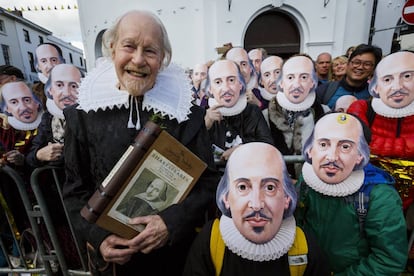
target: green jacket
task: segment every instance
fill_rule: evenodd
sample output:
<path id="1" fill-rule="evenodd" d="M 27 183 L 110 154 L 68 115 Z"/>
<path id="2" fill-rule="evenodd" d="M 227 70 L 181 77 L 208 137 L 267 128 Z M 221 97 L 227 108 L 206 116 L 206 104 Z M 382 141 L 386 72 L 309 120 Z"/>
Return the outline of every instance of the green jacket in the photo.
<path id="1" fill-rule="evenodd" d="M 374 185 L 370 193 L 368 210 L 364 225 L 365 235 L 361 235 L 357 212 L 353 201 L 342 197 L 327 196 L 317 192 L 308 186 L 301 176 L 296 184 L 300 194 L 295 215 L 298 225 L 313 233 L 328 257 L 331 270 L 336 275 L 397 275 L 404 270 L 407 259 L 407 243 L 406 224 L 403 214 L 401 200 L 397 192 L 392 186 L 382 184 L 389 184 L 392 179 L 388 174 L 369 164 L 364 170 L 365 174 L 364 185 Z"/>

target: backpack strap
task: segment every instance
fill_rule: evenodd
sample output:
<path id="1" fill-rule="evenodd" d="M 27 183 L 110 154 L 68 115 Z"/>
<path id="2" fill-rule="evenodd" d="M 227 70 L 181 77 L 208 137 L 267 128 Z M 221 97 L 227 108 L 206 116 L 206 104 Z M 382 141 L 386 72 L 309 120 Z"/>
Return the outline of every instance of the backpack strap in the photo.
<path id="1" fill-rule="evenodd" d="M 369 198 L 371 189 L 370 188 L 367 192 L 361 191 L 357 192 L 356 196 L 356 200 L 354 202 L 356 210 L 358 217 L 360 232 L 361 237 L 364 237 L 365 235 L 364 227 L 365 221 L 367 215 L 369 203 Z"/>
<path id="2" fill-rule="evenodd" d="M 296 231 L 294 243 L 288 252 L 288 259 L 289 263 L 290 275 L 295 276 L 302 276 L 305 272 L 308 261 L 307 256 L 308 252 L 308 248 L 305 234 L 301 228 L 296 227 Z M 219 229 L 219 219 L 215 219 L 212 227 L 210 239 L 210 252 L 212 261 L 215 268 L 215 275 L 218 276 L 220 275 L 223 263 L 225 249 L 225 245 L 224 241 L 221 236 Z"/>
<path id="3" fill-rule="evenodd" d="M 296 233 L 294 242 L 292 246 L 288 252 L 288 258 L 290 271 L 290 275 L 295 276 L 300 276 L 304 275 L 308 261 L 307 255 L 308 253 L 308 248 L 307 244 L 306 237 L 303 231 L 300 227 L 296 227 Z"/>
<path id="4" fill-rule="evenodd" d="M 369 100 L 367 100 L 367 107 L 368 107 L 366 115 L 367 115 L 368 126 L 370 129 L 375 118 L 376 113 L 375 112 L 372 107 L 372 103 L 371 105 L 372 99 Z"/>
<path id="5" fill-rule="evenodd" d="M 329 83 L 326 91 L 324 95 L 323 96 L 323 103 L 326 104 L 327 104 L 332 97 L 335 93 L 339 86 L 339 81 L 334 81 Z"/>
<path id="6" fill-rule="evenodd" d="M 218 276 L 220 275 L 224 258 L 225 244 L 222 238 L 221 234 L 219 230 L 219 219 L 216 218 L 213 223 L 210 239 L 210 250 L 211 258 L 215 268 L 215 275 Z"/>

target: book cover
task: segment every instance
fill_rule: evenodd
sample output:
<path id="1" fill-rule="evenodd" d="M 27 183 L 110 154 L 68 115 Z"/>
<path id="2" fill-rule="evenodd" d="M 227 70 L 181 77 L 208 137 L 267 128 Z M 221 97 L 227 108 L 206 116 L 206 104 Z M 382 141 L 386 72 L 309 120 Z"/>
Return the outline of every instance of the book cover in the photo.
<path id="1" fill-rule="evenodd" d="M 115 196 L 109 203 L 96 222 L 101 227 L 122 237 L 130 239 L 144 229 L 145 225 L 135 226 L 128 224 L 129 219 L 135 217 L 156 214 L 172 205 L 180 202 L 184 199 L 203 172 L 207 166 L 204 162 L 173 137 L 167 131 L 162 131 L 151 146 L 150 146 L 141 160 L 135 167 Z"/>

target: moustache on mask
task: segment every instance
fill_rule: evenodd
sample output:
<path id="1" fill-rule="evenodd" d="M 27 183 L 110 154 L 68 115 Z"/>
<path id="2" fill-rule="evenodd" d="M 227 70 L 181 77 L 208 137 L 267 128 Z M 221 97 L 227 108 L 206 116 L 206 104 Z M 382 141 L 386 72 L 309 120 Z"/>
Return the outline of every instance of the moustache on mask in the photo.
<path id="1" fill-rule="evenodd" d="M 329 161 L 320 165 L 322 166 L 320 167 L 330 167 L 332 166 L 338 169 L 342 169 L 342 167 L 338 165 L 335 161 Z"/>
<path id="2" fill-rule="evenodd" d="M 304 93 L 302 89 L 300 88 L 296 88 L 294 89 L 289 91 L 290 94 L 295 93 Z"/>
<path id="3" fill-rule="evenodd" d="M 29 109 L 27 109 L 23 110 L 20 114 L 19 112 L 19 116 L 30 116 L 34 113 Z"/>
<path id="4" fill-rule="evenodd" d="M 410 95 L 406 92 L 401 90 L 396 90 L 398 91 L 395 91 L 389 95 L 388 94 L 388 98 L 390 98 L 397 95 L 398 94 L 406 96 Z"/>
<path id="5" fill-rule="evenodd" d="M 234 96 L 233 93 L 229 92 L 226 92 L 222 94 L 221 93 L 220 98 L 222 98 L 226 96 Z"/>
<path id="6" fill-rule="evenodd" d="M 263 219 L 269 220 L 272 218 L 270 218 L 264 214 L 263 215 L 262 211 L 258 210 L 260 211 L 254 211 L 246 216 L 245 215 L 245 219 L 254 218 L 257 216 Z"/>

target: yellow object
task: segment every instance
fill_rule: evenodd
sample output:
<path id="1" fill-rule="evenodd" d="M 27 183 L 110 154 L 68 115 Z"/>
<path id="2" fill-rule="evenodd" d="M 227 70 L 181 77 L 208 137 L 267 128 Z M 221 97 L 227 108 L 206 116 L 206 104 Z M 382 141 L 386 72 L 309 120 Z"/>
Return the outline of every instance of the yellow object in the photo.
<path id="1" fill-rule="evenodd" d="M 296 233 L 294 242 L 292 246 L 288 252 L 289 265 L 290 271 L 290 275 L 295 276 L 299 276 L 303 275 L 306 269 L 307 261 L 308 248 L 306 238 L 304 233 L 302 229 L 296 226 Z M 218 276 L 220 275 L 223 263 L 225 248 L 225 244 L 220 233 L 219 228 L 219 220 L 215 219 L 213 223 L 210 239 L 210 252 L 213 263 L 216 271 L 215 275 Z"/>

